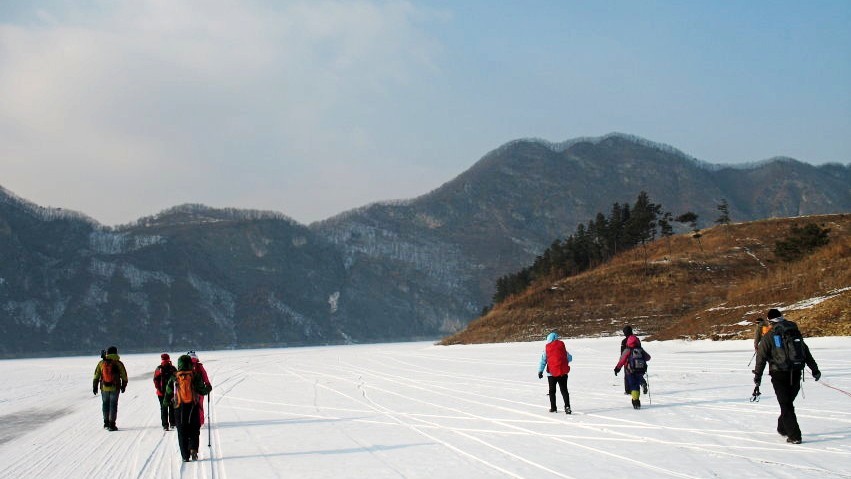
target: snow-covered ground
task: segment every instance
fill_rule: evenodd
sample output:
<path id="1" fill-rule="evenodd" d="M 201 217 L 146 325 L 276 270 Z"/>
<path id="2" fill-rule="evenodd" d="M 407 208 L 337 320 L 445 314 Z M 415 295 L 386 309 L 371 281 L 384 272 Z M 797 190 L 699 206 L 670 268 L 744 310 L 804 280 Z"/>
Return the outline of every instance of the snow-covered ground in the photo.
<path id="1" fill-rule="evenodd" d="M 549 413 L 545 381 L 536 377 L 537 362 L 544 342 L 444 347 L 424 343 L 198 352 L 213 381 L 211 429 L 202 429 L 200 462 L 181 463 L 175 434 L 161 430 L 151 377 L 159 354 L 123 355 L 132 382 L 119 403 L 118 432 L 103 431 L 99 397 L 91 395 L 91 376 L 98 357 L 12 360 L 0 361 L 0 474 L 2 478 L 182 477 L 207 478 L 327 477 L 396 478 L 570 477 L 574 478 L 851 477 L 851 397 L 828 386 L 851 391 L 851 338 L 815 338 L 807 341 L 824 374 L 820 383 L 808 377 L 796 404 L 805 443 L 790 446 L 775 431 L 778 406 L 766 375 L 760 403 L 752 403 L 751 341 L 649 343 L 651 400 L 643 396 L 643 410 L 633 410 L 622 389 L 622 378 L 612 375 L 621 337 L 565 341 L 574 359 L 569 381 L 573 414 Z"/>

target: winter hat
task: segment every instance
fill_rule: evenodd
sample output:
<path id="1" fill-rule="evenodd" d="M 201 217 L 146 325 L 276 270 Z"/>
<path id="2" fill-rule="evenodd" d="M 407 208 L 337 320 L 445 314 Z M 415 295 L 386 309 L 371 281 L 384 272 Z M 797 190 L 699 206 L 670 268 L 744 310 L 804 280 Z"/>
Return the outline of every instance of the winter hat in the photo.
<path id="1" fill-rule="evenodd" d="M 161 360 L 167 361 L 165 360 L 170 360 L 170 358 L 169 354 L 166 353 L 162 353 L 164 354 L 161 354 Z"/>
<path id="2" fill-rule="evenodd" d="M 117 347 L 115 346 L 109 346 L 107 350 L 107 354 L 117 354 L 118 352 Z"/>
<path id="3" fill-rule="evenodd" d="M 191 359 L 196 360 L 198 359 L 196 354 L 194 350 L 190 350 L 186 355 L 190 357 Z"/>
<path id="4" fill-rule="evenodd" d="M 630 325 L 626 325 L 623 329 L 623 331 L 624 335 L 628 337 L 632 335 L 633 335 L 633 330 L 631 326 Z"/>
<path id="5" fill-rule="evenodd" d="M 557 333 L 553 332 L 550 332 L 547 337 L 547 341 L 548 343 L 558 339 L 558 337 Z"/>
<path id="6" fill-rule="evenodd" d="M 769 320 L 770 321 L 775 322 L 779 321 L 782 317 L 782 313 L 777 309 L 772 308 L 768 311 L 767 316 Z"/>
<path id="7" fill-rule="evenodd" d="M 639 341 L 637 337 L 633 335 L 632 335 L 628 337 L 627 342 L 627 346 L 630 348 L 634 348 L 638 346 L 639 345 Z"/>
<path id="8" fill-rule="evenodd" d="M 194 368 L 190 356 L 186 355 L 181 355 L 177 361 L 177 369 L 183 371 L 190 371 Z"/>

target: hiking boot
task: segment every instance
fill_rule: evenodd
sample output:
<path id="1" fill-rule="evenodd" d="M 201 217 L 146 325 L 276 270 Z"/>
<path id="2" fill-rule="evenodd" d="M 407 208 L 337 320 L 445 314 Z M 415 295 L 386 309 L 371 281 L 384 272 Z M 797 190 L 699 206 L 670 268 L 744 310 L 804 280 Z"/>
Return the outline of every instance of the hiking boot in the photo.
<path id="1" fill-rule="evenodd" d="M 108 428 L 108 431 L 116 431 L 118 430 L 117 426 L 113 423 L 114 424 L 110 424 Z"/>
<path id="2" fill-rule="evenodd" d="M 777 429 L 777 433 L 782 436 L 786 437 L 788 435 L 785 433 L 786 432 L 779 429 Z"/>
<path id="3" fill-rule="evenodd" d="M 198 455 L 197 450 L 190 450 L 191 458 L 193 461 L 197 461 L 198 459 Z"/>
<path id="4" fill-rule="evenodd" d="M 647 383 L 643 383 L 642 386 L 642 390 L 644 395 L 648 394 L 648 387 Z"/>
<path id="5" fill-rule="evenodd" d="M 166 431 L 170 430 L 169 429 L 169 426 L 165 425 L 167 426 L 163 426 L 163 430 Z"/>
<path id="6" fill-rule="evenodd" d="M 549 411 L 549 412 L 554 413 L 552 412 L 557 412 L 557 409 L 553 407 L 554 408 L 550 408 Z"/>
<path id="7" fill-rule="evenodd" d="M 633 407 L 637 410 L 641 408 L 641 405 L 640 400 L 636 399 L 633 399 L 632 402 Z"/>
<path id="8" fill-rule="evenodd" d="M 103 427 L 104 429 L 108 429 L 110 425 L 109 421 L 104 421 Z"/>
<path id="9" fill-rule="evenodd" d="M 788 437 L 786 441 L 787 443 L 794 444 L 801 444 L 802 440 L 799 438 L 794 438 Z"/>
<path id="10" fill-rule="evenodd" d="M 565 413 L 568 415 L 572 414 L 572 412 L 570 406 L 565 406 Z"/>

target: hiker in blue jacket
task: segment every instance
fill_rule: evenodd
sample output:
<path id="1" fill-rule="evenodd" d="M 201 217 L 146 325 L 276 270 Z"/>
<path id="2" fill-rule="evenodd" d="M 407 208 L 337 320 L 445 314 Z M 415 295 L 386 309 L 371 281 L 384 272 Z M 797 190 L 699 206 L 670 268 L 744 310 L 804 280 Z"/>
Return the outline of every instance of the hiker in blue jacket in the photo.
<path id="1" fill-rule="evenodd" d="M 571 410 L 568 390 L 567 385 L 568 374 L 570 370 L 569 362 L 572 362 L 572 356 L 568 353 L 564 344 L 558 337 L 557 333 L 552 332 L 548 335 L 544 351 L 539 362 L 538 373 L 539 379 L 543 378 L 544 371 L 546 371 L 548 382 L 548 393 L 550 401 L 550 412 L 556 412 L 556 384 L 559 388 L 564 402 L 566 414 L 571 414 Z"/>

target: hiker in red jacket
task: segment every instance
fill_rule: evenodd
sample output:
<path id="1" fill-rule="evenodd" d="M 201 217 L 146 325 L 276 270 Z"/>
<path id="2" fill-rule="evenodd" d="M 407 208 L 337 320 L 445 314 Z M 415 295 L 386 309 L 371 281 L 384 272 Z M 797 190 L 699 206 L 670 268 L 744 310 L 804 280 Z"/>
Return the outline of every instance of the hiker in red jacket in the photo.
<path id="1" fill-rule="evenodd" d="M 193 370 L 194 371 L 199 374 L 203 381 L 206 386 L 211 389 L 212 387 L 211 383 L 209 380 L 208 375 L 203 365 L 199 360 L 194 350 L 190 350 L 187 354 L 191 359 Z M 200 425 L 203 426 L 205 422 L 204 406 L 203 401 L 199 404 L 200 412 Z"/>
<path id="2" fill-rule="evenodd" d="M 547 337 L 547 341 L 544 352 L 540 360 L 538 375 L 539 379 L 543 378 L 543 374 L 546 369 L 549 388 L 548 392 L 550 403 L 550 412 L 556 412 L 556 384 L 558 384 L 564 403 L 564 409 L 566 414 L 571 414 L 571 410 L 568 390 L 567 385 L 568 374 L 570 370 L 569 362 L 572 361 L 572 356 L 568 353 L 564 344 L 558 337 L 557 333 L 551 332 Z"/>
<path id="3" fill-rule="evenodd" d="M 168 430 L 176 427 L 176 420 L 174 414 L 174 409 L 172 403 L 162 401 L 168 382 L 177 370 L 170 360 L 170 357 L 166 352 L 161 355 L 161 364 L 155 369 L 153 379 L 160 408 L 161 423 L 164 430 Z"/>
<path id="4" fill-rule="evenodd" d="M 616 377 L 622 368 L 625 368 L 626 377 L 630 390 L 632 404 L 635 409 L 641 409 L 640 394 L 640 389 L 643 376 L 646 371 L 646 362 L 651 359 L 650 355 L 641 346 L 639 339 L 634 335 L 628 337 L 626 341 L 627 349 L 623 351 L 618 362 L 614 369 Z"/>

